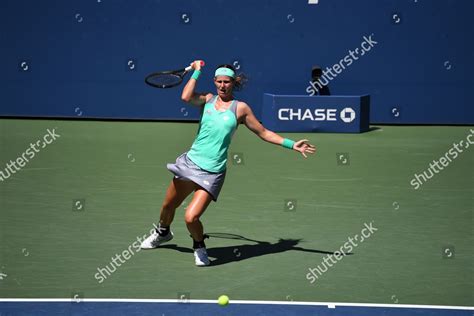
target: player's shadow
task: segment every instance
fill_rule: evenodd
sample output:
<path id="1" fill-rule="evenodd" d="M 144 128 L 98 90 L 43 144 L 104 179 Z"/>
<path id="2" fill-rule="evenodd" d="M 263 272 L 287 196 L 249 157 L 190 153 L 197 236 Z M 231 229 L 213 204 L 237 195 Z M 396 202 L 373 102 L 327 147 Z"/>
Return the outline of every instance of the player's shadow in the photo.
<path id="1" fill-rule="evenodd" d="M 284 239 L 280 238 L 277 242 L 273 243 L 264 241 L 249 240 L 256 243 L 254 244 L 244 244 L 221 247 L 216 247 L 206 248 L 211 262 L 211 266 L 215 266 L 244 260 L 265 255 L 281 253 L 288 251 L 298 251 L 322 254 L 333 254 L 336 252 L 312 249 L 308 249 L 297 246 L 303 239 Z M 181 252 L 192 253 L 193 249 L 178 246 L 176 245 L 163 245 L 158 248 L 165 248 L 177 250 Z M 346 253 L 346 255 L 352 255 L 352 253 Z M 250 240 L 245 238 L 243 239 Z"/>

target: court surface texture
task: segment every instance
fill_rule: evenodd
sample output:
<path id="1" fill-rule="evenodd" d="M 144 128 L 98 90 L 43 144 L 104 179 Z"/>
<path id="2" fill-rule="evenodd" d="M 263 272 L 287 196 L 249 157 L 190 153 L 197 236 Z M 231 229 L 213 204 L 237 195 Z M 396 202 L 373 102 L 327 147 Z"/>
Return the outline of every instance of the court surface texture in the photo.
<path id="1" fill-rule="evenodd" d="M 317 153 L 305 159 L 298 153 L 264 142 L 242 125 L 237 131 L 230 148 L 226 181 L 217 203 L 211 203 L 202 218 L 207 233 L 226 234 L 236 239 L 213 237 L 206 240 L 211 266 L 202 268 L 194 266 L 192 242 L 184 222 L 184 210 L 190 201 L 190 196 L 177 211 L 172 227 L 174 239 L 159 249 L 138 251 L 132 245 L 149 232 L 157 221 L 163 197 L 173 175 L 165 167 L 189 148 L 197 131 L 197 123 L 3 119 L 0 123 L 0 170 L 4 176 L 0 182 L 0 315 L 43 315 L 62 314 L 85 315 L 452 315 L 473 315 L 473 198 L 474 184 L 472 148 L 464 146 L 456 158 L 416 189 L 410 182 L 429 168 L 431 161 L 445 157 L 455 142 L 466 141 L 472 126 L 373 126 L 370 132 L 359 134 L 280 133 L 291 139 L 307 138 L 317 146 Z M 57 135 L 55 140 L 34 152 L 34 157 L 24 155 L 29 146 L 52 132 Z M 8 176 L 7 164 L 24 156 L 29 160 Z M 334 261 L 335 252 L 346 246 L 350 237 L 354 243 L 350 252 Z M 224 307 L 217 305 L 217 298 L 223 294 L 230 296 L 230 304 Z M 312 284 L 306 275 L 318 267 L 317 278 Z"/>

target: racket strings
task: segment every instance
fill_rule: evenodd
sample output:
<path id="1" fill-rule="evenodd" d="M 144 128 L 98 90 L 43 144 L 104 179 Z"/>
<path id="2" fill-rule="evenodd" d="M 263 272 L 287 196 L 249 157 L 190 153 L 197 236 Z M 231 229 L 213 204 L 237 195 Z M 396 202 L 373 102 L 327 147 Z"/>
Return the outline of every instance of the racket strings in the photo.
<path id="1" fill-rule="evenodd" d="M 171 86 L 176 85 L 180 83 L 182 79 L 179 75 L 175 74 L 156 74 L 156 75 L 149 78 L 147 79 L 153 84 L 159 86 Z"/>

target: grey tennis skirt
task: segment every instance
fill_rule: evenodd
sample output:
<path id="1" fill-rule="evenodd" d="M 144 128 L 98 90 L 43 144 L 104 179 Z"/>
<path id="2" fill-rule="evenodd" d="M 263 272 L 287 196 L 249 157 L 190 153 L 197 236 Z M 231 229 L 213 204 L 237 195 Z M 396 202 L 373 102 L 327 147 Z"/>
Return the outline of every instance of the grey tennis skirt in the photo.
<path id="1" fill-rule="evenodd" d="M 205 190 L 212 196 L 214 201 L 217 201 L 218 196 L 224 183 L 226 172 L 218 173 L 214 173 L 204 170 L 199 167 L 187 157 L 187 151 L 179 156 L 174 164 L 167 164 L 167 169 L 173 173 L 177 179 L 192 181 L 200 186 Z"/>

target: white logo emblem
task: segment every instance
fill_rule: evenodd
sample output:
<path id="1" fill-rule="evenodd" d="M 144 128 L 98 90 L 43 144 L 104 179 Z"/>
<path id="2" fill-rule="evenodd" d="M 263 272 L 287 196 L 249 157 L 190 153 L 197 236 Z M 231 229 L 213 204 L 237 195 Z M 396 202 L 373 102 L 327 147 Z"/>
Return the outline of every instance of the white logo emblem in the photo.
<path id="1" fill-rule="evenodd" d="M 223 120 L 225 121 L 229 120 L 229 116 L 225 115 L 224 117 L 223 115 Z"/>
<path id="2" fill-rule="evenodd" d="M 205 180 L 203 182 L 205 185 L 209 185 L 210 184 L 209 181 Z"/>
<path id="3" fill-rule="evenodd" d="M 340 113 L 340 117 L 343 122 L 348 123 L 352 122 L 355 118 L 356 115 L 354 110 L 351 108 L 344 108 Z"/>

